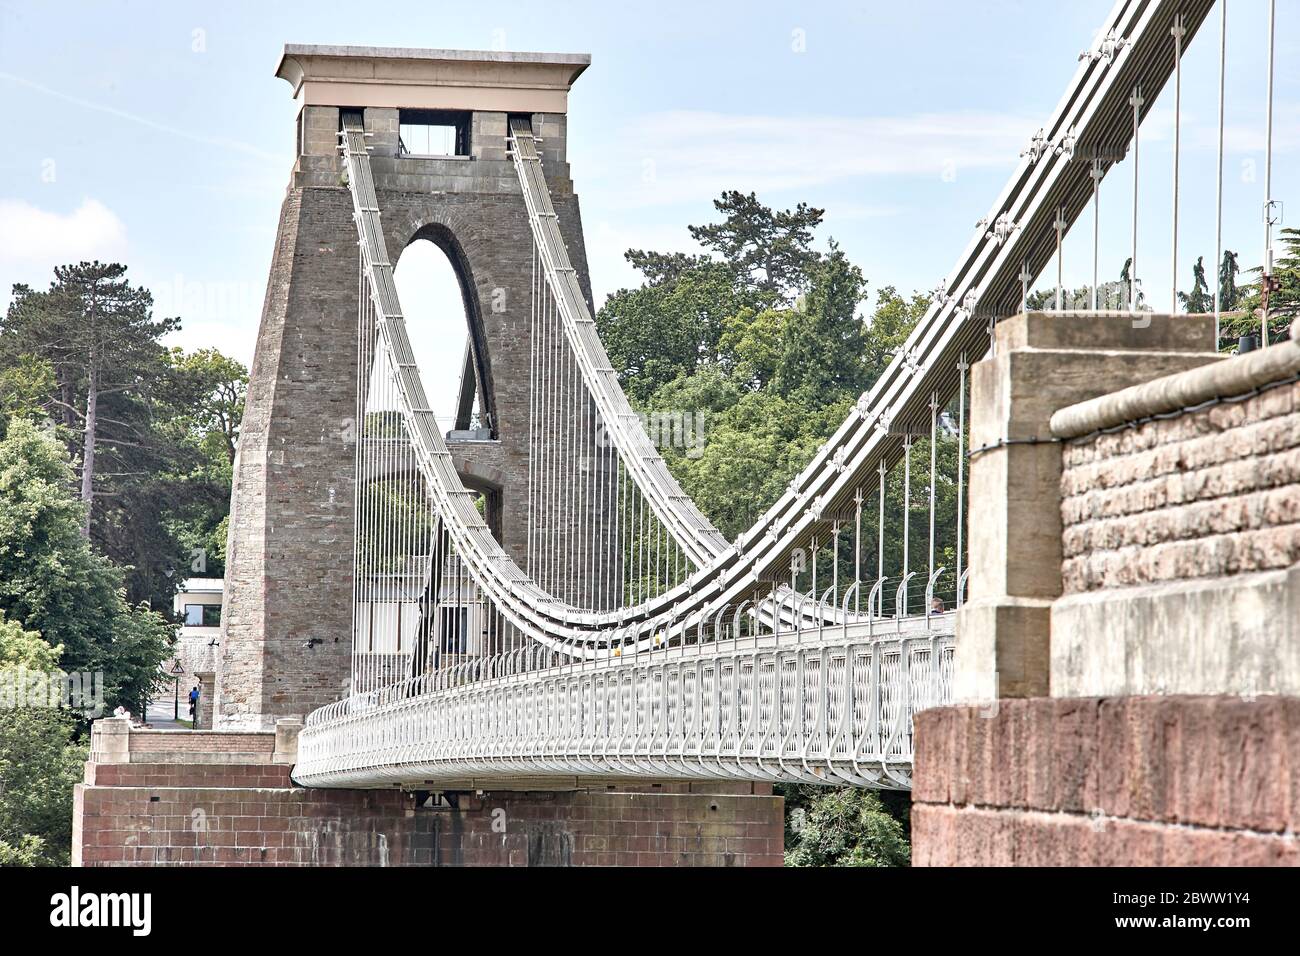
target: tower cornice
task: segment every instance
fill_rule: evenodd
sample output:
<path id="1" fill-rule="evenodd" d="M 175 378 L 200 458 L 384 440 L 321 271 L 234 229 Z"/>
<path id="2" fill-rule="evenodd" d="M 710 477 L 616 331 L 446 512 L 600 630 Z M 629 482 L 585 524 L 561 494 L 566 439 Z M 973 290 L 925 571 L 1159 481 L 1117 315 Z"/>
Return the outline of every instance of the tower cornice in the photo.
<path id="1" fill-rule="evenodd" d="M 567 113 L 567 95 L 573 83 L 591 62 L 589 54 L 458 50 L 286 44 L 275 74 L 288 81 L 302 104 L 362 108 L 369 107 L 560 113 Z"/>

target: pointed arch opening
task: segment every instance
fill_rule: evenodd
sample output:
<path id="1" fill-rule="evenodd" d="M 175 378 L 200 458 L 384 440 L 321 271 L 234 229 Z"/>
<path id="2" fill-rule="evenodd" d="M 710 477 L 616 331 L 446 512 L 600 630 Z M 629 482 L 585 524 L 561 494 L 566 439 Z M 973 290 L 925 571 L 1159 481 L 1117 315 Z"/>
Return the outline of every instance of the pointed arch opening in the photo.
<path id="1" fill-rule="evenodd" d="M 497 422 L 491 384 L 490 364 L 485 343 L 478 297 L 463 253 L 451 232 L 440 226 L 432 225 L 421 228 L 402 251 L 393 273 L 407 321 L 407 330 L 429 401 L 444 432 L 472 433 L 485 438 L 496 438 Z"/>

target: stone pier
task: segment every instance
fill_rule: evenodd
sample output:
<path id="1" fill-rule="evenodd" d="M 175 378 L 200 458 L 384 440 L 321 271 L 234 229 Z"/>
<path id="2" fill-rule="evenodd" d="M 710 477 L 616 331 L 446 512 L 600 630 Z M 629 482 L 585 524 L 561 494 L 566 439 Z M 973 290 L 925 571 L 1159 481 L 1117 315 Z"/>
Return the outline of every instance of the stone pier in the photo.
<path id="1" fill-rule="evenodd" d="M 269 732 L 206 732 L 133 730 L 125 718 L 96 721 L 84 782 L 75 788 L 72 864 L 88 866 L 174 865 L 179 866 L 781 866 L 783 859 L 783 801 L 762 784 L 618 783 L 575 781 L 572 790 L 471 791 L 433 794 L 396 790 L 344 790 L 297 788 L 290 778 L 299 724 L 285 719 Z"/>
<path id="2" fill-rule="evenodd" d="M 1294 833 L 1300 824 L 1300 387 L 1300 346 L 1293 339 L 1245 356 L 1222 358 L 1205 353 L 1210 316 L 1154 317 L 1151 328 L 1125 330 L 1129 317 L 1031 316 L 1011 320 L 998 328 L 998 355 L 977 365 L 972 396 L 972 445 L 995 447 L 972 461 L 972 608 L 958 619 L 956 663 L 965 702 L 917 716 L 913 811 L 914 861 L 920 865 L 1077 865 L 1300 864 Z M 1038 343 L 1070 334 L 1079 349 L 1038 355 L 1033 327 L 1043 330 Z M 1133 343 L 1113 353 L 1117 339 Z"/>

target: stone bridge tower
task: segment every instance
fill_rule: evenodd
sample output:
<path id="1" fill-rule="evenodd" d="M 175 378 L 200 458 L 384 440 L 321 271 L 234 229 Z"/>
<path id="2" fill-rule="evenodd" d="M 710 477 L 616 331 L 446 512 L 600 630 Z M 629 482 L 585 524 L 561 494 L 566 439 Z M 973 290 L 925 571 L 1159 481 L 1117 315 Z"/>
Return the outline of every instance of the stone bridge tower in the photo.
<path id="1" fill-rule="evenodd" d="M 267 730 L 280 717 L 303 715 L 344 695 L 350 669 L 358 283 L 357 234 L 338 146 L 341 112 L 363 114 L 391 261 L 416 239 L 427 238 L 443 249 L 460 279 L 470 338 L 454 435 L 472 438 L 449 443 L 465 485 L 485 493 L 489 523 L 508 552 L 523 565 L 529 460 L 530 316 L 533 247 L 525 204 L 507 147 L 508 118 L 526 114 L 542 140 L 543 167 L 564 237 L 590 306 L 591 298 L 579 208 L 566 162 L 567 102 L 570 86 L 590 62 L 587 55 L 398 49 L 288 45 L 277 69 L 301 104 L 297 124 L 297 155 L 282 210 L 251 376 L 233 490 L 215 723 L 224 730 Z M 399 138 L 399 126 L 449 131 L 449 155 L 420 154 Z M 475 394 L 484 429 L 465 433 Z"/>

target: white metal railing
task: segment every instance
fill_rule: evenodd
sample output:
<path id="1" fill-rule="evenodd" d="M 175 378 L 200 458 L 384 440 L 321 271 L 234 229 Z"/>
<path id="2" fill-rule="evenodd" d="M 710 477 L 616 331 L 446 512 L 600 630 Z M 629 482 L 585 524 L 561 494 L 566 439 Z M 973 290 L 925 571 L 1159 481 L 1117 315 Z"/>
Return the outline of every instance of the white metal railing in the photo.
<path id="1" fill-rule="evenodd" d="M 509 666 L 522 670 L 493 677 L 468 667 L 435 690 L 416 680 L 338 702 L 311 714 L 301 735 L 294 780 L 309 786 L 376 787 L 422 782 L 435 787 L 561 776 L 809 782 L 893 789 L 910 787 L 913 716 L 920 710 L 950 701 L 953 646 L 952 613 L 890 621 L 888 629 L 864 623 L 784 634 L 734 638 L 557 665 L 557 657 L 516 656 Z"/>

